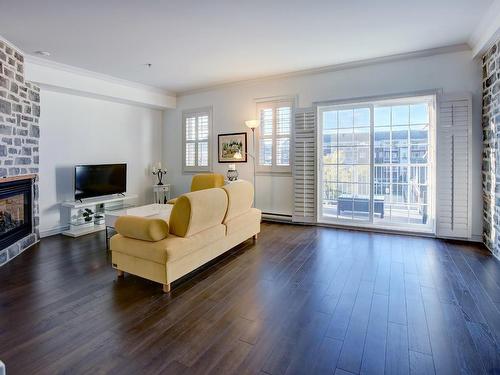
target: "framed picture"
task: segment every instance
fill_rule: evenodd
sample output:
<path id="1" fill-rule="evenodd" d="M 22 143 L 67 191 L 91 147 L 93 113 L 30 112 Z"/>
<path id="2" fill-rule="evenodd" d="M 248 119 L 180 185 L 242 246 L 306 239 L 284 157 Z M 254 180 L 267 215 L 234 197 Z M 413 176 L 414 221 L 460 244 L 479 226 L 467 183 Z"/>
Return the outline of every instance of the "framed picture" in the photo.
<path id="1" fill-rule="evenodd" d="M 247 135 L 248 134 L 245 132 L 240 133 L 218 134 L 218 159 L 219 163 L 228 163 L 247 162 Z M 235 158 L 235 154 L 241 155 L 241 158 Z"/>

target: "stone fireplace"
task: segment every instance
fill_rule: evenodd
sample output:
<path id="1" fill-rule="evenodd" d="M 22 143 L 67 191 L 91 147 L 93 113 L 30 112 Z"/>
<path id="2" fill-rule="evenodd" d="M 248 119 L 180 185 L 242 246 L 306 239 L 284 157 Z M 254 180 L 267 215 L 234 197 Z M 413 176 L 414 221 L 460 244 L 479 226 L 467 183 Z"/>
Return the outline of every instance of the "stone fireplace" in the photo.
<path id="1" fill-rule="evenodd" d="M 24 57 L 22 53 L 0 40 L 0 266 L 6 263 L 38 241 L 39 210 L 38 203 L 39 143 L 40 90 L 37 86 L 25 80 L 24 71 Z"/>

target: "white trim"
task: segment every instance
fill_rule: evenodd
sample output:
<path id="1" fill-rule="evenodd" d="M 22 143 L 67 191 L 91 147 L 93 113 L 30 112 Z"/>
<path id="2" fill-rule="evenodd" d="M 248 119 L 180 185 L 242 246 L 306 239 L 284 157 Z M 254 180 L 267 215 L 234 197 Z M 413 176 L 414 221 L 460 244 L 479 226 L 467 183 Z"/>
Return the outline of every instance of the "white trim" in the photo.
<path id="1" fill-rule="evenodd" d="M 60 234 L 65 231 L 69 229 L 69 225 L 61 225 L 59 226 L 54 226 L 54 227 L 43 230 L 39 230 L 39 234 L 40 238 L 43 238 L 55 235 Z"/>
<path id="2" fill-rule="evenodd" d="M 185 90 L 177 91 L 177 97 L 180 97 L 219 89 L 256 83 L 279 79 L 319 74 L 362 67 L 379 64 L 413 59 L 433 56 L 443 54 L 467 51 L 471 51 L 471 47 L 465 43 L 457 44 L 403 53 L 360 60 L 308 69 L 293 71 L 285 73 L 264 76 L 234 81 L 224 81 L 210 85 L 200 86 L 196 88 Z"/>
<path id="3" fill-rule="evenodd" d="M 468 42 L 472 49 L 473 58 L 480 58 L 500 37 L 500 1 L 493 1 L 490 6 L 484 14 L 477 26 L 470 36 Z"/>

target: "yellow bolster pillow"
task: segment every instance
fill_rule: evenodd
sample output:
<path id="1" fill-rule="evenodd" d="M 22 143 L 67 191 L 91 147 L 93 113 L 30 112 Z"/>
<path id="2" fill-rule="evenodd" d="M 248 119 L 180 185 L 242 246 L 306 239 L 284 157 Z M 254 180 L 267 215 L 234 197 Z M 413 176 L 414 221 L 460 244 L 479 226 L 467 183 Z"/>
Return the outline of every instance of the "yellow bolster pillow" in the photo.
<path id="1" fill-rule="evenodd" d="M 115 228 L 118 233 L 126 237 L 140 240 L 153 242 L 162 240 L 168 236 L 169 230 L 168 223 L 161 219 L 152 219 L 143 217 L 131 216 L 120 216 L 115 223 Z"/>

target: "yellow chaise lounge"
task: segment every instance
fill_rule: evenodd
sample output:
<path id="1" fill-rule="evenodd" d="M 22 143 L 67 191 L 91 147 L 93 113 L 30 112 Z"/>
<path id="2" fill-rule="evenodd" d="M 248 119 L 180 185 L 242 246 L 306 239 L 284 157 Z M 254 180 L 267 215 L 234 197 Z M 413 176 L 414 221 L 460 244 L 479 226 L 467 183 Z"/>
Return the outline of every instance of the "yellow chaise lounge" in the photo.
<path id="1" fill-rule="evenodd" d="M 123 216 L 116 221 L 115 228 L 118 233 L 111 238 L 110 245 L 113 266 L 121 277 L 126 272 L 163 284 L 163 291 L 170 292 L 170 284 L 174 281 L 194 270 L 242 242 L 252 237 L 256 238 L 260 231 L 261 211 L 252 207 L 254 196 L 253 185 L 245 181 L 239 181 L 219 188 L 214 188 L 187 193 L 179 197 L 173 207 L 168 223 L 161 219 L 152 219 L 130 216 Z"/>

